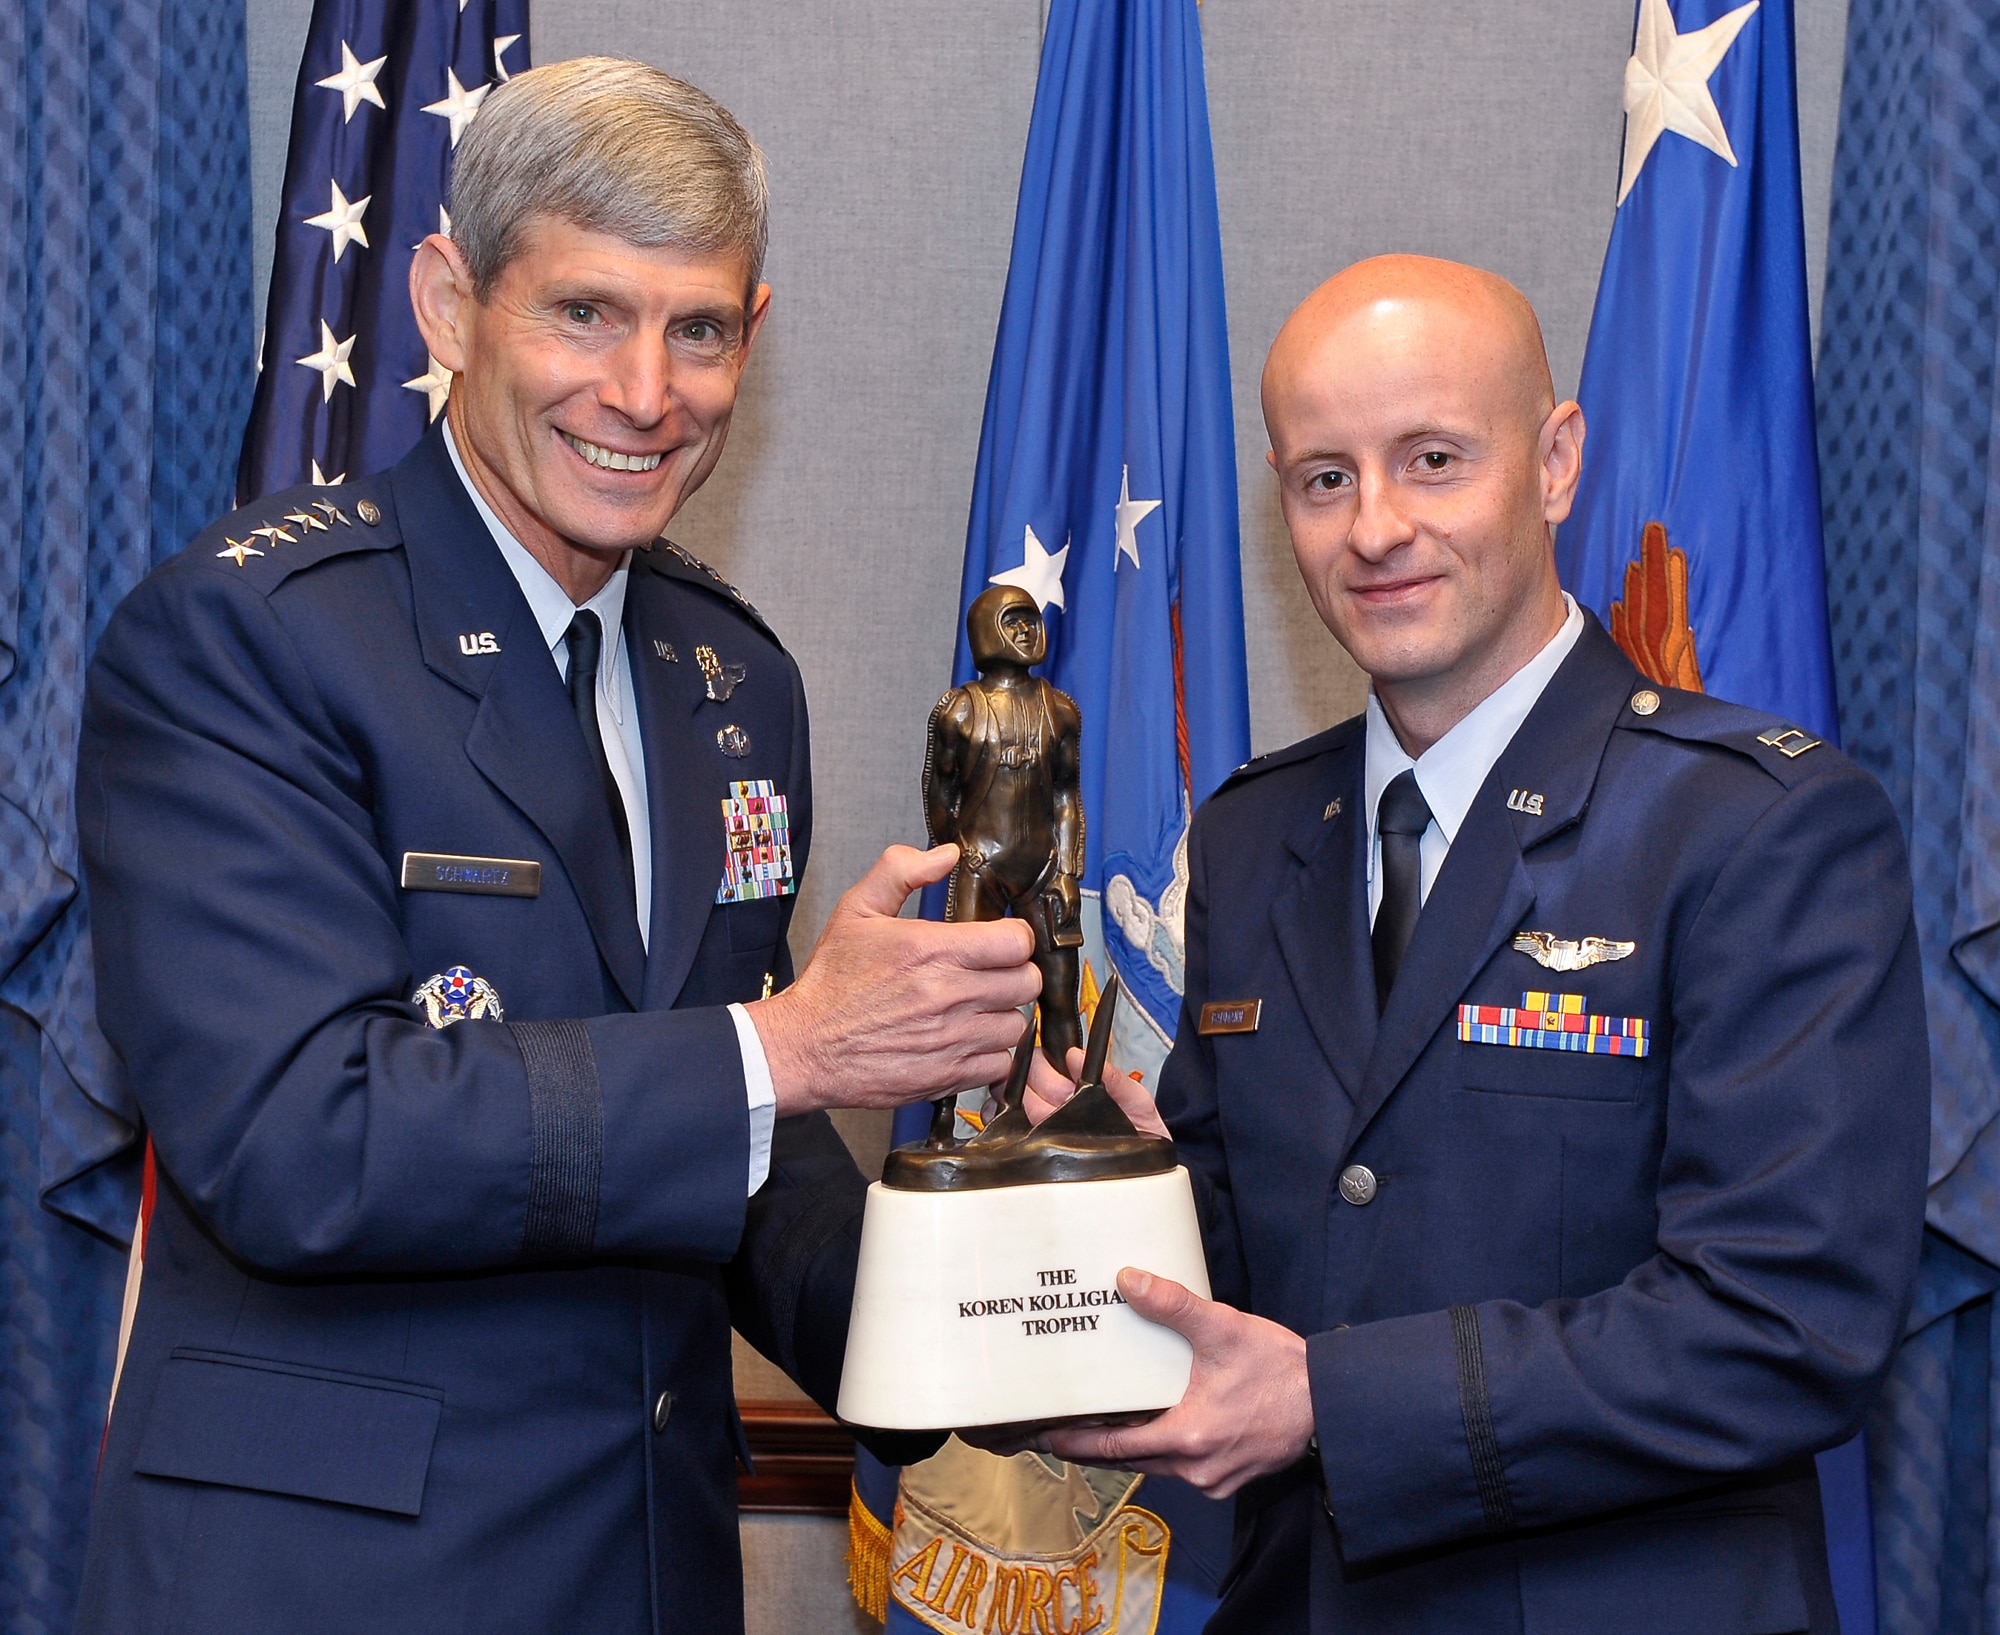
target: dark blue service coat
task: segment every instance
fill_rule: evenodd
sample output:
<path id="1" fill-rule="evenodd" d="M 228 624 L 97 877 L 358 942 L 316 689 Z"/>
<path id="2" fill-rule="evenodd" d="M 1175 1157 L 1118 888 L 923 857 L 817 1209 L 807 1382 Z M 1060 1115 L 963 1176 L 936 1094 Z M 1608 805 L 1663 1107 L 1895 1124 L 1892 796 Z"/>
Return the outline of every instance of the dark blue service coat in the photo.
<path id="1" fill-rule="evenodd" d="M 724 1006 L 786 981 L 790 896 L 718 906 L 729 784 L 768 778 L 788 800 L 796 868 L 812 834 L 806 716 L 797 668 L 740 597 L 667 545 L 633 556 L 624 623 L 645 745 L 655 882 L 648 958 L 600 782 L 539 628 L 434 434 L 382 479 L 279 495 L 222 521 L 135 590 L 109 624 L 89 679 L 78 797 L 105 1028 L 145 1113 L 160 1169 L 140 1303 L 101 1467 L 79 1628 L 93 1632 L 740 1631 L 730 1321 L 829 1406 L 836 1396 L 864 1184 L 824 1116 L 779 1124 L 770 1182 L 747 1202 L 748 1114 L 737 1036 Z M 540 862 L 534 897 L 402 889 L 406 851 Z M 506 1016 L 432 1030 L 410 998 L 418 982 L 456 965 L 492 983 Z M 747 672 L 725 704 L 706 698 L 697 644 Z M 747 734 L 747 753 L 725 754 L 719 731 Z"/>
<path id="2" fill-rule="evenodd" d="M 1899 1334 L 1918 1257 L 1927 1146 L 1927 1047 L 1905 851 L 1883 791 L 1829 745 L 1808 748 L 1771 718 L 1698 695 L 1647 687 L 1593 620 L 1474 800 L 1431 890 L 1389 1004 L 1378 1020 L 1369 947 L 1361 720 L 1250 765 L 1203 807 L 1191 838 L 1187 1005 L 1159 1100 L 1199 1184 L 1216 1295 L 1307 1335 L 1318 1458 L 1253 1487 L 1239 1507 L 1237 1556 L 1215 1631 L 1741 1635 L 1834 1627 L 1812 1454 L 1854 1434 Z M 1587 1014 L 1646 1022 L 1649 1054 L 1575 1053 L 1461 1039 L 1460 1005 L 1522 1008 L 1525 993 L 1582 994 Z M 1558 972 L 1513 946 L 1520 931 L 1633 943 L 1627 956 Z M 1200 1033 L 1205 1002 L 1262 999 L 1255 1033 Z"/>

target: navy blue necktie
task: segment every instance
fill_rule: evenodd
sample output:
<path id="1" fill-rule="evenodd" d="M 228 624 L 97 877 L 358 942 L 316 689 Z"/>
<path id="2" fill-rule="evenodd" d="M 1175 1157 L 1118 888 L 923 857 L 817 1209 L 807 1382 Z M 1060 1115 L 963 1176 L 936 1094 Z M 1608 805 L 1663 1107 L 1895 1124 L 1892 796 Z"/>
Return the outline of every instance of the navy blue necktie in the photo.
<path id="1" fill-rule="evenodd" d="M 584 741 L 597 768 L 623 858 L 628 883 L 633 880 L 633 849 L 624 799 L 611 770 L 601 734 L 596 697 L 603 638 L 601 624 L 594 611 L 578 610 L 564 636 L 569 655 L 568 692 Z"/>
<path id="2" fill-rule="evenodd" d="M 1379 800 L 1377 826 L 1380 839 L 1383 890 L 1372 933 L 1373 956 L 1379 1009 L 1385 1007 L 1416 925 L 1421 905 L 1421 839 L 1433 816 L 1419 788 L 1412 768 L 1401 773 L 1386 786 Z"/>

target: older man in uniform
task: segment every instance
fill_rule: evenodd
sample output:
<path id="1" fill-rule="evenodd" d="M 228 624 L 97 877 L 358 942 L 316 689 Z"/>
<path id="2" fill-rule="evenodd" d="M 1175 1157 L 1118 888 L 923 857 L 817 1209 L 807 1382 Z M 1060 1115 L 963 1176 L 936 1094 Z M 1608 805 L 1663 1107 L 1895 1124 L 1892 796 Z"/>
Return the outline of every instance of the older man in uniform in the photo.
<path id="1" fill-rule="evenodd" d="M 1884 793 L 1831 746 L 1762 713 L 1649 683 L 1557 583 L 1551 546 L 1580 474 L 1584 428 L 1576 403 L 1555 403 L 1538 327 L 1520 293 L 1493 275 L 1443 262 L 1392 256 L 1354 266 L 1313 294 L 1280 332 L 1263 376 L 1271 456 L 1299 566 L 1319 615 L 1373 683 L 1365 715 L 1245 767 L 1198 815 L 1191 840 L 1186 1005 L 1158 1105 L 1197 1181 L 1217 1302 L 1128 1271 L 1127 1299 L 1193 1340 L 1195 1372 L 1183 1403 L 1142 1427 L 1047 1434 L 1054 1451 L 1183 1476 L 1238 1501 L 1238 1551 L 1213 1630 L 1558 1634 L 1834 1631 L 1813 1454 L 1854 1434 L 1897 1340 L 1918 1256 L 1926 1151 L 1926 1043 L 1905 855 Z M 1142 1091 L 1119 1080 L 1120 1100 L 1158 1130 Z M 1065 1092 L 1046 1074 L 1032 1111 Z"/>
<path id="2" fill-rule="evenodd" d="M 812 829 L 805 712 L 798 670 L 750 605 L 660 532 L 719 459 L 742 371 L 767 308 L 763 163 L 737 122 L 703 94 L 642 65 L 591 59 L 538 69 L 494 91 L 458 149 L 449 236 L 427 239 L 411 274 L 427 346 L 454 375 L 448 416 L 385 476 L 279 495 L 221 521 L 131 595 L 107 630 L 91 676 L 79 788 L 105 1025 L 146 1115 L 158 1167 L 141 1294 L 103 1458 L 79 1627 L 94 1632 L 740 1631 L 731 1322 L 827 1405 L 836 1397 L 864 1185 L 821 1108 L 896 1105 L 998 1080 L 1037 982 L 1025 925 L 936 926 L 895 917 L 910 889 L 945 876 L 957 852 L 894 848 L 841 902 L 795 984 L 784 940 Z"/>

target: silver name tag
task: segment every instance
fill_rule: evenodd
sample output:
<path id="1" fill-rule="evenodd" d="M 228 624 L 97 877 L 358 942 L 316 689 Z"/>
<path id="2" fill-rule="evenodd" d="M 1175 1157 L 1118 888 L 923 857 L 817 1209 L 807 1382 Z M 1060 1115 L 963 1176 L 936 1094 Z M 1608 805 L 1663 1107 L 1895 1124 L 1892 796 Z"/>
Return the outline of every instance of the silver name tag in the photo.
<path id="1" fill-rule="evenodd" d="M 539 895 L 542 865 L 538 861 L 418 852 L 404 853 L 400 883 L 405 890 L 452 892 L 534 898 Z"/>

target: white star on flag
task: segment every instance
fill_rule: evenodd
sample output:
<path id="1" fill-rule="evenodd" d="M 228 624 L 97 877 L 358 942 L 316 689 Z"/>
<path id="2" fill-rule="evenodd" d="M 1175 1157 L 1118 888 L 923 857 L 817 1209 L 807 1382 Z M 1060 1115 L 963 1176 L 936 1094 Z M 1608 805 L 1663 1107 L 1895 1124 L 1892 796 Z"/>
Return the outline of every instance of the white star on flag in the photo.
<path id="1" fill-rule="evenodd" d="M 318 86 L 335 90 L 342 95 L 344 106 L 343 123 L 350 122 L 360 103 L 366 101 L 379 108 L 386 109 L 386 104 L 375 80 L 388 60 L 386 55 L 364 64 L 358 60 L 348 44 L 344 40 L 341 45 L 342 67 L 339 72 L 315 82 Z"/>
<path id="2" fill-rule="evenodd" d="M 337 265 L 346 246 L 351 240 L 364 248 L 369 248 L 369 242 L 361 223 L 362 217 L 373 196 L 366 196 L 350 204 L 335 181 L 331 186 L 331 203 L 326 213 L 305 219 L 305 224 L 328 230 L 331 234 L 334 259 Z"/>
<path id="3" fill-rule="evenodd" d="M 504 53 L 522 37 L 518 34 L 496 36 L 493 43 L 494 64 L 498 82 L 506 82 L 511 76 L 504 62 Z"/>
<path id="4" fill-rule="evenodd" d="M 313 485 L 321 487 L 337 486 L 345 483 L 347 477 L 344 472 L 329 478 L 324 475 L 318 462 L 315 458 L 311 463 L 311 481 Z"/>
<path id="5" fill-rule="evenodd" d="M 1034 597 L 1039 611 L 1045 611 L 1049 605 L 1066 608 L 1061 578 L 1070 547 L 1068 541 L 1059 551 L 1048 553 L 1031 526 L 1025 528 L 1024 561 L 1021 567 L 991 576 L 990 583 L 1020 587 Z"/>
<path id="6" fill-rule="evenodd" d="M 422 111 L 446 118 L 450 124 L 450 145 L 454 150 L 465 129 L 476 115 L 480 104 L 492 88 L 491 84 L 482 84 L 469 91 L 462 87 L 453 70 L 447 69 L 448 95 L 439 101 L 423 106 Z"/>
<path id="7" fill-rule="evenodd" d="M 330 402 L 336 383 L 344 383 L 352 387 L 357 383 L 348 360 L 357 337 L 352 335 L 344 340 L 336 341 L 330 326 L 321 319 L 321 349 L 295 361 L 301 365 L 320 371 L 324 402 Z"/>
<path id="8" fill-rule="evenodd" d="M 1738 165 L 1728 135 L 1707 83 L 1759 4 L 1752 0 L 1697 31 L 1680 35 L 1667 0 L 1641 0 L 1633 54 L 1626 65 L 1623 103 L 1627 117 L 1618 205 L 1623 204 L 1660 136 L 1668 130 L 1680 134 L 1723 158 L 1732 167 Z"/>
<path id="9" fill-rule="evenodd" d="M 1123 557 L 1129 555 L 1136 568 L 1142 567 L 1135 534 L 1138 524 L 1162 504 L 1161 500 L 1133 501 L 1129 493 L 1129 466 L 1124 466 L 1121 477 L 1121 493 L 1117 504 L 1115 521 L 1117 545 L 1114 561 L 1114 571 Z"/>
<path id="10" fill-rule="evenodd" d="M 428 402 L 428 420 L 433 423 L 447 401 L 452 383 L 452 375 L 434 357 L 428 355 L 428 365 L 426 373 L 402 383 L 404 388 L 426 393 Z"/>

